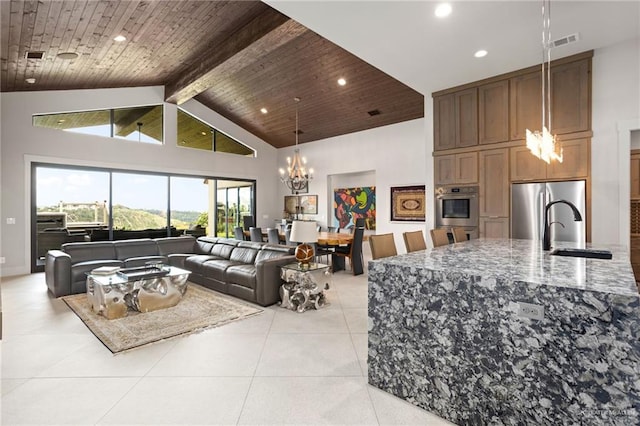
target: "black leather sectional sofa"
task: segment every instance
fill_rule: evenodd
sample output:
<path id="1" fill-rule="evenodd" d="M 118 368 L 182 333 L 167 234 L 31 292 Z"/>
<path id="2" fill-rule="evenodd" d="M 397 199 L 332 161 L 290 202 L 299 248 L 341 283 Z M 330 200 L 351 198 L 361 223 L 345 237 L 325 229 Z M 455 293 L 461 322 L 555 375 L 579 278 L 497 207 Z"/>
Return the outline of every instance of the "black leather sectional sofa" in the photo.
<path id="1" fill-rule="evenodd" d="M 214 290 L 265 306 L 279 302 L 280 274 L 280 266 L 294 262 L 293 247 L 241 241 L 233 239 L 205 237 L 180 236 L 163 238 L 97 242 L 87 242 L 69 243 L 62 245 L 61 250 L 51 250 L 47 253 L 45 265 L 46 282 L 50 292 L 56 297 L 86 292 L 86 274 L 95 268 L 106 266 L 134 267 L 157 261 L 191 271 L 189 280 Z"/>

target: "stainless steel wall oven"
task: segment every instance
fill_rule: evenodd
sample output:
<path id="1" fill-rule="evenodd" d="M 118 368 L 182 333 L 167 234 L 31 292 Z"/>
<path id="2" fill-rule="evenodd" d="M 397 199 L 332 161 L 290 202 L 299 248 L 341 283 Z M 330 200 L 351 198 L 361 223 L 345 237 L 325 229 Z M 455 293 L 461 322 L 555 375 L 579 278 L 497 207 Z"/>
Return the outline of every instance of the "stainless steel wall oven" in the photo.
<path id="1" fill-rule="evenodd" d="M 477 228 L 479 225 L 479 190 L 478 186 L 462 186 L 458 187 L 450 186 L 436 188 L 435 194 L 436 202 L 436 211 L 435 223 L 436 227 L 454 227 Z"/>

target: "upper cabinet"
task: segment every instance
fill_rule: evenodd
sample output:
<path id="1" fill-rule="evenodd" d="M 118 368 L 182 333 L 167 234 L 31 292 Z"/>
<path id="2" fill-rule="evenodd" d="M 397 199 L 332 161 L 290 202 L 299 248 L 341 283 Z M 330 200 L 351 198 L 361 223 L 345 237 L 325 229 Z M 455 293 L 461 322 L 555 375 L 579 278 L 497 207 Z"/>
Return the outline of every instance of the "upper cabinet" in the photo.
<path id="1" fill-rule="evenodd" d="M 551 69 L 551 95 L 552 99 L 551 112 L 552 116 L 551 131 L 556 134 L 564 134 L 590 130 L 590 60 L 585 59 L 580 61 L 554 66 Z"/>
<path id="2" fill-rule="evenodd" d="M 541 104 L 542 104 L 541 81 L 541 72 L 534 72 L 510 78 L 510 118 L 511 140 L 525 139 L 526 135 L 526 129 L 534 130 L 540 128 L 542 119 Z"/>
<path id="3" fill-rule="evenodd" d="M 478 105 L 476 88 L 472 88 L 444 95 L 434 97 L 434 142 L 435 150 L 441 150 L 478 145 L 478 116 L 477 111 Z"/>
<path id="4" fill-rule="evenodd" d="M 485 144 L 509 141 L 509 80 L 502 80 L 494 83 L 483 85 L 478 88 L 479 116 L 479 144 Z"/>
<path id="5" fill-rule="evenodd" d="M 434 147 L 436 151 L 480 145 L 493 144 L 526 139 L 526 129 L 534 131 L 542 129 L 542 75 L 540 67 L 532 67 L 462 86 L 458 91 L 454 88 L 438 92 L 434 96 Z M 568 58 L 564 58 L 553 62 L 550 73 L 551 87 L 551 132 L 557 135 L 567 135 L 591 130 L 591 51 Z"/>

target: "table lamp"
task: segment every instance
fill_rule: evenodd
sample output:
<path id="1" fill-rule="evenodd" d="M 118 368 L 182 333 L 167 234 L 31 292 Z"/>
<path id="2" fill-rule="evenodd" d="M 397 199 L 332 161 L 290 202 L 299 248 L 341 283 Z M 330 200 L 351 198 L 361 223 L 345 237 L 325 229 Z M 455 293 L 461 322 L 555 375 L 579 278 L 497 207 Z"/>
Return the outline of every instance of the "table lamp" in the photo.
<path id="1" fill-rule="evenodd" d="M 290 241 L 302 243 L 295 248 L 295 256 L 301 269 L 305 269 L 309 268 L 309 264 L 314 256 L 314 247 L 308 243 L 313 243 L 317 242 L 318 235 L 316 222 L 311 221 L 293 221 L 290 236 Z"/>

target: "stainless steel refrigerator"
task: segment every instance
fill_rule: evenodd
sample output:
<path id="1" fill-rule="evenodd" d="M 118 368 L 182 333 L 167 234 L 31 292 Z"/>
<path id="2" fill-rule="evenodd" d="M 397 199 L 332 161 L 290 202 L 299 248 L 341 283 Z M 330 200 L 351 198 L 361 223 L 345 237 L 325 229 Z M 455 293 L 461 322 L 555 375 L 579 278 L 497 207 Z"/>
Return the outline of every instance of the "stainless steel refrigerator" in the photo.
<path id="1" fill-rule="evenodd" d="M 585 199 L 586 186 L 584 180 L 575 181 L 540 183 L 512 184 L 511 215 L 511 238 L 542 240 L 544 228 L 544 213 L 545 207 L 550 201 L 565 200 L 574 204 L 582 215 L 582 221 L 574 221 L 574 216 L 571 208 L 563 204 L 555 204 L 549 210 L 549 218 L 551 241 L 565 241 L 577 243 L 576 247 L 583 248 L 586 240 L 585 225 L 586 218 Z"/>

